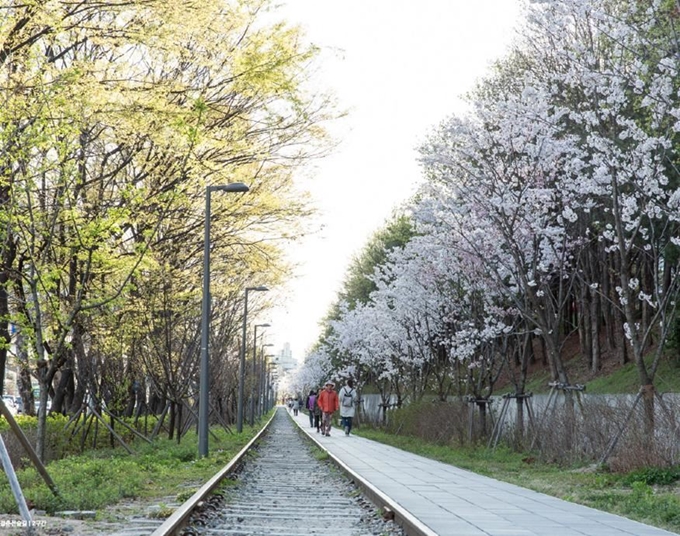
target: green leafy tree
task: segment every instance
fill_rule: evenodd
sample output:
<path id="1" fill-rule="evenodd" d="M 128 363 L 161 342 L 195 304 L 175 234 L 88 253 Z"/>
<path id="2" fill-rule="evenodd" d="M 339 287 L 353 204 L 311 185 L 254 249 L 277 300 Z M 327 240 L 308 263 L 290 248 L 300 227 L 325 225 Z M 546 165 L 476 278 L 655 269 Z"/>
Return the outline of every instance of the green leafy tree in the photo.
<path id="1" fill-rule="evenodd" d="M 36 2 L 8 7 L 0 28 L 0 78 L 5 88 L 5 105 L 0 112 L 0 197 L 4 203 L 2 247 L 0 322 L 12 319 L 29 343 L 26 368 L 36 364 L 41 399 L 37 451 L 42 455 L 47 401 L 59 372 L 63 390 L 72 384 L 71 408 L 81 403 L 88 391 L 98 397 L 113 396 L 97 364 L 121 362 L 130 371 L 141 362 L 132 353 L 148 351 L 143 344 L 195 358 L 180 330 L 161 345 L 151 336 L 162 332 L 156 324 L 128 324 L 143 314 L 128 307 L 146 293 L 167 288 L 170 281 L 183 283 L 161 306 L 147 301 L 146 318 L 163 318 L 162 311 L 173 310 L 173 326 L 190 325 L 189 320 L 199 316 L 205 185 L 243 181 L 251 187 L 247 202 L 215 195 L 213 229 L 213 266 L 219 271 L 214 293 L 230 293 L 251 273 L 275 284 L 289 273 L 279 248 L 304 230 L 301 221 L 308 213 L 304 198 L 293 191 L 293 169 L 319 152 L 325 143 L 322 122 L 330 117 L 328 98 L 305 91 L 306 70 L 316 51 L 303 43 L 298 29 L 263 21 L 270 2 L 255 0 L 224 2 L 136 1 L 125 3 Z M 189 358 L 180 373 L 191 375 L 195 367 Z M 186 378 L 172 378 L 173 388 L 187 383 Z M 0 334 L 7 342 L 6 324 L 0 323 Z"/>

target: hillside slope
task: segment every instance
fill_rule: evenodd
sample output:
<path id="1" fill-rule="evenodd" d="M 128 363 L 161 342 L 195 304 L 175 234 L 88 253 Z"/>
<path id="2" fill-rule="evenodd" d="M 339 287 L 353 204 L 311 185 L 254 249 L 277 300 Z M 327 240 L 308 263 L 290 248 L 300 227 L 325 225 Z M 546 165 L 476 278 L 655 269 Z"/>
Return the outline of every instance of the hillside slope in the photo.
<path id="1" fill-rule="evenodd" d="M 566 358 L 565 367 L 572 385 L 584 385 L 589 393 L 607 394 L 626 393 L 634 394 L 638 392 L 640 385 L 635 364 L 630 362 L 622 366 L 618 353 L 603 352 L 601 369 L 597 373 L 593 373 L 581 355 L 577 337 L 573 337 L 564 345 L 563 354 Z M 680 357 L 675 352 L 667 351 L 661 361 L 653 382 L 660 393 L 672 392 L 680 392 Z M 535 345 L 536 360 L 530 367 L 526 391 L 536 393 L 547 393 L 550 389 L 549 384 L 551 380 L 550 371 L 547 365 L 543 364 L 540 345 Z M 504 393 L 514 391 L 508 375 L 503 378 L 497 385 L 497 392 Z M 652 359 L 653 352 L 651 351 L 648 359 Z"/>

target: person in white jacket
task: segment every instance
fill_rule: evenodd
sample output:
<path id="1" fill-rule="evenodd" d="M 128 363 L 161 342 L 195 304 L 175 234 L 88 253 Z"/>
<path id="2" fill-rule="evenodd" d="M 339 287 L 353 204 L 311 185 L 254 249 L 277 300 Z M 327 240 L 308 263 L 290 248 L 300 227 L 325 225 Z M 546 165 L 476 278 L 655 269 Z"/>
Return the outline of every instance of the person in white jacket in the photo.
<path id="1" fill-rule="evenodd" d="M 355 416 L 356 406 L 358 399 L 354 384 L 352 379 L 348 379 L 345 386 L 342 387 L 338 393 L 340 409 L 341 425 L 345 431 L 345 435 L 349 436 L 351 432 L 353 417 Z"/>

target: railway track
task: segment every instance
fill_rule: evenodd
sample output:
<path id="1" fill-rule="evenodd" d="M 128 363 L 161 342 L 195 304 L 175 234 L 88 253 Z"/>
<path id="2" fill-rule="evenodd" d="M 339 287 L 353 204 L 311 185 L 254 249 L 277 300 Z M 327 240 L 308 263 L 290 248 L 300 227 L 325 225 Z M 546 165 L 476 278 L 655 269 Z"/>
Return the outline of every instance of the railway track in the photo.
<path id="1" fill-rule="evenodd" d="M 306 536 L 317 534 L 340 536 L 404 536 L 403 530 L 392 521 L 386 521 L 381 513 L 362 493 L 358 486 L 325 459 L 326 455 L 303 436 L 289 417 L 285 409 L 278 409 L 262 437 L 244 450 L 233 463 L 232 471 L 222 471 L 220 479 L 228 477 L 237 481 L 235 485 L 223 486 L 218 492 L 208 495 L 198 492 L 155 532 L 152 536 L 165 536 L 173 534 L 212 536 Z M 206 485 L 214 490 L 218 487 L 217 482 Z"/>

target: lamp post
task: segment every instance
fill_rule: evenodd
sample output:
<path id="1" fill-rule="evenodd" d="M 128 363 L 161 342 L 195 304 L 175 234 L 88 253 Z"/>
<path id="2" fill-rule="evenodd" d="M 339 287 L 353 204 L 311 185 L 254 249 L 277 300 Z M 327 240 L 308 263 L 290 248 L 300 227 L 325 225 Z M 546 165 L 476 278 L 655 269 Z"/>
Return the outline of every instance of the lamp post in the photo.
<path id="1" fill-rule="evenodd" d="M 262 357 L 261 385 L 261 393 L 258 397 L 258 400 L 262 399 L 259 415 L 262 416 L 270 409 L 269 398 L 269 390 L 268 383 L 269 385 L 270 367 L 274 364 L 268 361 L 268 358 L 274 357 L 274 354 L 267 354 Z"/>
<path id="2" fill-rule="evenodd" d="M 235 193 L 248 191 L 249 187 L 242 183 L 232 183 L 227 185 L 207 186 L 205 196 L 204 250 L 203 286 L 201 325 L 201 347 L 200 370 L 199 399 L 199 436 L 198 441 L 199 457 L 206 457 L 208 452 L 209 391 L 209 359 L 208 354 L 210 314 L 210 232 L 211 216 L 210 211 L 211 191 L 221 191 Z"/>
<path id="3" fill-rule="evenodd" d="M 250 426 L 253 426 L 254 422 L 255 408 L 255 402 L 256 386 L 259 382 L 256 376 L 257 374 L 257 327 L 271 327 L 270 323 L 265 323 L 263 324 L 256 324 L 254 327 L 253 354 L 252 371 L 252 377 L 250 398 L 249 421 Z"/>
<path id="4" fill-rule="evenodd" d="M 276 364 L 270 361 L 267 365 L 267 383 L 265 391 L 267 398 L 267 410 L 271 409 L 276 402 L 277 396 L 274 391 L 274 380 L 278 378 L 277 374 L 275 373 L 276 369 Z M 267 357 L 274 357 L 274 355 L 268 355 Z"/>
<path id="5" fill-rule="evenodd" d="M 248 287 L 245 289 L 244 306 L 242 333 L 242 343 L 240 356 L 239 373 L 238 398 L 237 401 L 237 432 L 241 433 L 243 428 L 244 408 L 244 392 L 245 370 L 246 341 L 247 333 L 247 319 L 248 293 L 251 291 L 268 291 L 269 289 L 264 286 L 260 286 L 256 287 Z"/>
<path id="6" fill-rule="evenodd" d="M 270 343 L 261 345 L 259 364 L 260 364 L 259 369 L 255 372 L 256 376 L 256 393 L 254 397 L 255 402 L 255 406 L 253 409 L 253 415 L 257 414 L 258 420 L 263 414 L 263 408 L 264 404 L 263 400 L 264 386 L 264 370 L 266 366 L 266 356 L 264 354 L 264 348 L 270 346 L 274 345 Z"/>

